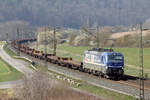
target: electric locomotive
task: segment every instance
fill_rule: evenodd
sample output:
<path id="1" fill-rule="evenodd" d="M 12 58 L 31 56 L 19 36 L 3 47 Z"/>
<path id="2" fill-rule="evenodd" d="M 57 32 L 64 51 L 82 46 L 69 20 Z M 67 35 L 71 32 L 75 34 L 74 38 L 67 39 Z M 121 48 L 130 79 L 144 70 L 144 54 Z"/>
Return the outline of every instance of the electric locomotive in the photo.
<path id="1" fill-rule="evenodd" d="M 123 54 L 116 52 L 113 51 L 113 49 L 107 49 L 100 48 L 96 49 L 88 50 L 84 52 L 83 61 L 83 68 L 86 72 L 96 74 L 107 77 L 107 78 L 114 77 L 123 77 L 124 73 L 124 58 Z"/>

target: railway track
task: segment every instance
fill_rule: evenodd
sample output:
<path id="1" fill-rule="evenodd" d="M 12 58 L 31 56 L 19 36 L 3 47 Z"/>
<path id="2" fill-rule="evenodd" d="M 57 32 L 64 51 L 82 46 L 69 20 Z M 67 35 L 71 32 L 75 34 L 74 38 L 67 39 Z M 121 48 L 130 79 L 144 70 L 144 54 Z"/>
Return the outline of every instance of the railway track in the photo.
<path id="1" fill-rule="evenodd" d="M 138 88 L 139 88 L 139 83 L 140 85 L 139 81 L 139 78 L 137 77 L 132 77 L 128 75 L 124 76 L 128 78 L 125 78 L 128 80 L 119 80 L 118 82 L 123 84 L 132 86 Z M 144 89 L 150 91 L 150 80 L 146 80 L 145 78 L 144 83 Z"/>
<path id="2" fill-rule="evenodd" d="M 51 66 L 55 66 L 56 67 L 53 69 L 54 71 L 54 69 L 56 70 L 55 71 L 59 69 L 56 69 L 55 68 L 57 68 L 59 67 L 60 70 L 61 68 L 66 72 L 68 72 L 68 70 L 75 74 L 75 72 L 77 76 L 79 75 L 83 75 L 82 77 L 80 76 L 82 80 L 85 80 L 82 78 L 83 76 L 90 77 L 90 79 L 86 80 L 86 81 L 94 79 L 92 83 L 91 81 L 90 83 L 95 84 L 94 82 L 94 80 L 97 84 L 96 85 L 100 86 L 99 85 L 101 84 L 102 87 L 103 85 L 107 87 L 109 87 L 110 91 L 112 89 L 113 91 L 117 90 L 115 91 L 123 91 L 119 93 L 123 93 L 126 94 L 126 92 L 129 96 L 131 94 L 133 96 L 138 97 L 139 89 L 139 81 L 138 77 L 128 76 L 130 75 L 125 75 L 125 78 L 121 80 L 110 80 L 103 78 L 97 77 L 97 76 L 86 73 L 81 72 L 77 70 L 69 69 L 67 68 L 68 66 L 61 67 L 57 65 L 55 65 L 47 64 L 49 65 L 49 69 L 53 68 Z M 150 80 L 145 80 L 145 93 L 147 100 L 150 99 Z M 31 56 L 26 55 L 28 54 L 22 53 L 23 55 L 28 57 L 33 60 L 39 64 L 44 64 L 45 62 L 46 61 L 36 58 L 33 57 Z M 112 83 L 107 86 L 108 83 Z M 106 84 L 102 83 L 103 82 L 104 82 L 107 83 Z M 70 75 L 68 76 L 72 76 L 74 75 Z M 99 79 L 100 83 L 98 82 Z M 119 88 L 116 87 L 118 86 Z M 65 74 L 64 72 L 63 74 Z"/>

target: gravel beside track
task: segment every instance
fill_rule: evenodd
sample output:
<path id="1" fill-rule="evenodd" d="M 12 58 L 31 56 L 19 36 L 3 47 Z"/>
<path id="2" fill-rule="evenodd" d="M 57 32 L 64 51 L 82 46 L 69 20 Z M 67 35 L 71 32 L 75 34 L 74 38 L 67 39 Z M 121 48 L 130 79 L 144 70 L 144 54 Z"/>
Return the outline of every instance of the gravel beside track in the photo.
<path id="1" fill-rule="evenodd" d="M 93 84 L 91 85 L 96 85 L 96 86 L 111 90 L 112 91 L 128 95 L 133 96 L 137 98 L 139 97 L 139 89 L 136 87 L 135 87 L 128 85 L 122 84 L 116 81 L 109 80 L 101 78 L 95 77 L 92 76 L 94 75 L 91 75 L 77 71 L 76 69 L 76 71 L 72 69 L 69 69 L 65 67 L 59 66 L 52 64 L 49 63 L 45 64 L 45 61 L 37 59 L 36 59 L 25 54 L 21 53 L 21 55 L 26 57 L 34 61 L 38 64 L 43 66 L 47 65 L 48 69 L 55 72 L 71 77 L 77 79 L 85 81 L 88 83 Z M 150 91 L 146 90 L 145 91 L 145 98 L 146 100 L 150 100 Z"/>

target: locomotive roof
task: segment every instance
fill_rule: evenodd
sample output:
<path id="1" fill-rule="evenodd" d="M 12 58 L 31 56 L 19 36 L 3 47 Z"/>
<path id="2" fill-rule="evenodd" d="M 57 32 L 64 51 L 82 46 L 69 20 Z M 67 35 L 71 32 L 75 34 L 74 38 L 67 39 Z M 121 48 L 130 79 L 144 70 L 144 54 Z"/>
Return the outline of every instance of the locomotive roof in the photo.
<path id="1" fill-rule="evenodd" d="M 101 48 L 93 48 L 90 50 L 87 51 L 91 51 L 104 52 L 113 52 L 113 49 L 109 48 L 111 49 Z"/>
<path id="2" fill-rule="evenodd" d="M 121 53 L 112 51 L 113 52 L 105 52 L 93 51 L 89 50 L 91 51 L 88 50 L 83 53 L 86 53 L 96 55 L 109 55 L 114 54 L 123 56 L 122 55 Z"/>

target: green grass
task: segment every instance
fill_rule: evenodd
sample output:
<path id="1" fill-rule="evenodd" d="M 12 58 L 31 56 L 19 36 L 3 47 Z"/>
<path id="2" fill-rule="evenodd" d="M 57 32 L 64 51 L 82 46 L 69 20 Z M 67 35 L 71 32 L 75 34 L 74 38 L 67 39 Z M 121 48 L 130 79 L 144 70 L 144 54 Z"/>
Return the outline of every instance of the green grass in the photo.
<path id="1" fill-rule="evenodd" d="M 1 58 L 0 60 L 0 82 L 11 81 L 20 79 L 23 75 L 24 74 L 22 74 L 18 71 L 12 67 L 7 63 L 3 60 Z"/>
<path id="2" fill-rule="evenodd" d="M 131 96 L 129 96 L 122 94 L 110 91 L 103 88 L 100 88 L 96 86 L 85 83 L 81 83 L 84 85 L 78 88 L 86 91 L 87 91 L 91 93 L 93 93 L 97 95 L 101 96 L 105 98 L 110 98 L 114 100 L 139 100 Z"/>
<path id="3" fill-rule="evenodd" d="M 0 45 L 3 45 L 7 43 L 4 41 L 0 41 Z"/>
<path id="4" fill-rule="evenodd" d="M 20 56 L 13 56 L 13 58 L 17 59 L 22 60 L 28 63 L 30 63 L 32 62 Z"/>
<path id="5" fill-rule="evenodd" d="M 3 49 L 4 49 L 6 53 L 10 55 L 12 57 L 17 56 L 16 53 L 15 53 L 8 48 L 7 45 L 4 45 Z"/>

